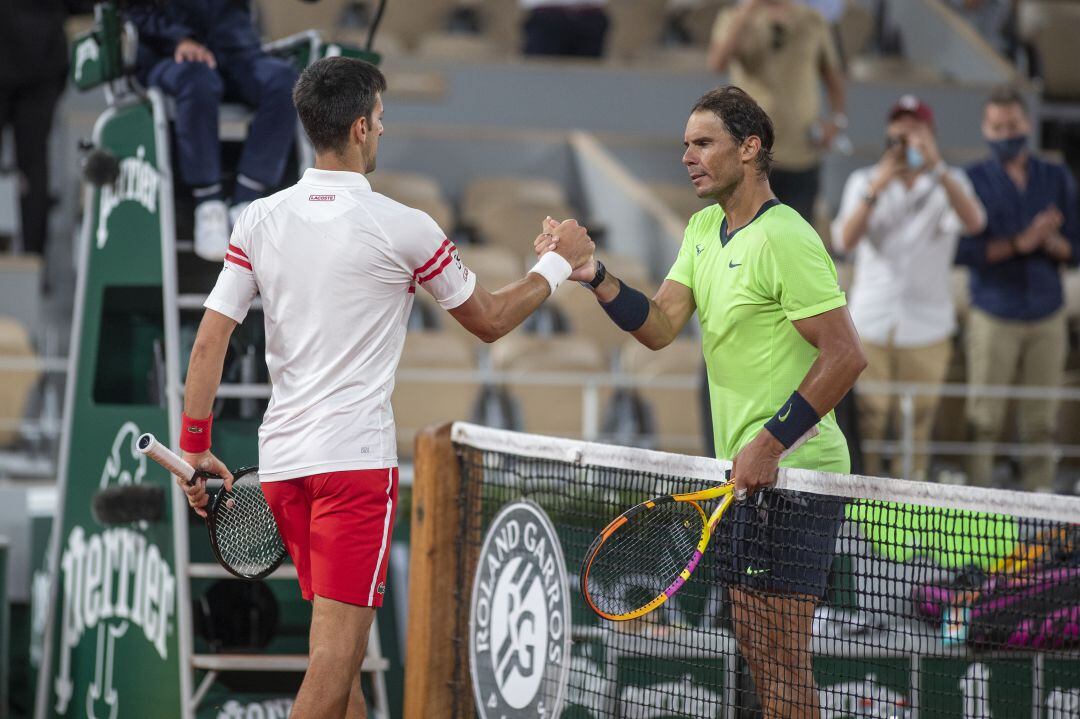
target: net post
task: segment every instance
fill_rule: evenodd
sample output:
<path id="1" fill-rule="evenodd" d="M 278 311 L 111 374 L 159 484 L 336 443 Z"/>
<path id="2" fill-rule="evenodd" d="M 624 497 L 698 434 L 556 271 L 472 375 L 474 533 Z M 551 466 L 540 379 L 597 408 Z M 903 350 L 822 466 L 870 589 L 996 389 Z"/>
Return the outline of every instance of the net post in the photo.
<path id="1" fill-rule="evenodd" d="M 461 496 L 463 491 L 461 472 L 451 440 L 451 423 L 427 427 L 416 435 L 412 497 L 408 621 L 408 633 L 406 650 L 404 719 L 419 719 L 446 715 L 449 707 L 459 708 L 454 719 L 466 719 L 472 716 L 470 691 L 467 703 L 456 696 L 461 690 L 454 672 L 469 665 L 466 637 L 456 637 L 460 607 L 457 595 L 469 584 L 465 569 L 474 562 L 462 561 L 461 552 L 465 550 L 459 518 Z M 459 713 L 464 704 L 467 714 Z"/>

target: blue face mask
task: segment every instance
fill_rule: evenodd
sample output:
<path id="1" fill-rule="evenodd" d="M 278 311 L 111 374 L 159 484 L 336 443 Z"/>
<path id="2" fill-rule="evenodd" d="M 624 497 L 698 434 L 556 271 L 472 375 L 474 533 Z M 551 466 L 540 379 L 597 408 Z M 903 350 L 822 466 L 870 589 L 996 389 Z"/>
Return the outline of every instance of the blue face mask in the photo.
<path id="1" fill-rule="evenodd" d="M 906 163 L 909 168 L 916 170 L 922 167 L 925 161 L 921 152 L 917 149 L 909 145 L 906 149 Z"/>
<path id="2" fill-rule="evenodd" d="M 1016 136 L 1000 140 L 988 141 L 988 145 L 995 156 L 1000 162 L 1005 163 L 1015 159 L 1028 145 L 1028 135 L 1018 135 Z"/>

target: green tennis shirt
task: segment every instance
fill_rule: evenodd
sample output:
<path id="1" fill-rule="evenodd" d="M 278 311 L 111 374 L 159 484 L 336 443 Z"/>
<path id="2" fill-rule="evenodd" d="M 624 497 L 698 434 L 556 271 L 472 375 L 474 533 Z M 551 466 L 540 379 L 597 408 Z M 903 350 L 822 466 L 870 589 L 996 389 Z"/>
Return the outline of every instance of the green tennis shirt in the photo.
<path id="1" fill-rule="evenodd" d="M 732 460 L 744 445 L 750 442 L 801 383 L 819 352 L 799 334 L 793 323 L 846 305 L 846 299 L 838 284 L 835 267 L 816 232 L 795 210 L 774 200 L 765 204 L 750 223 L 732 233 L 726 226 L 724 211 L 716 204 L 695 214 L 689 222 L 680 252 L 667 277 L 692 289 L 702 331 L 703 354 L 708 371 L 716 456 Z M 848 447 L 831 411 L 819 424 L 820 434 L 780 463 L 785 466 L 845 473 L 851 471 Z"/>

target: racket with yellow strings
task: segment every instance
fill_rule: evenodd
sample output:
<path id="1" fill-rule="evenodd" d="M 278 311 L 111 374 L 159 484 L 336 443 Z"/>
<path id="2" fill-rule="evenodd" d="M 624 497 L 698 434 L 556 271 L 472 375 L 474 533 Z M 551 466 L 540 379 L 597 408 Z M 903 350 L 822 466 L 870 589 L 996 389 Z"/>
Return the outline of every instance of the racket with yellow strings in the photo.
<path id="1" fill-rule="evenodd" d="M 729 471 L 724 474 L 727 481 L 700 491 L 658 496 L 628 509 L 609 523 L 592 542 L 580 569 L 580 589 L 588 607 L 603 619 L 623 621 L 642 617 L 661 606 L 683 587 L 699 564 L 720 521 L 735 499 L 735 487 Z M 819 433 L 815 426 L 783 453 L 781 460 Z M 703 505 L 718 501 L 710 516 Z"/>

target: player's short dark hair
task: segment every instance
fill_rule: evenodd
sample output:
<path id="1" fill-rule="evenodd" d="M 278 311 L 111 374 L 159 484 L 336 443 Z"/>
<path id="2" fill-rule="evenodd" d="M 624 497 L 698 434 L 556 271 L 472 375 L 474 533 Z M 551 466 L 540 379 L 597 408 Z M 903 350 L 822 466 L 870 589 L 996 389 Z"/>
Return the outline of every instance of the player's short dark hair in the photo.
<path id="1" fill-rule="evenodd" d="M 1028 113 L 1028 105 L 1026 100 L 1023 95 L 1017 87 L 1013 85 L 999 85 L 992 90 L 984 105 L 984 109 L 992 105 L 1001 106 L 1010 106 L 1014 105 L 1019 106 L 1026 116 Z"/>
<path id="2" fill-rule="evenodd" d="M 361 116 L 371 120 L 377 100 L 377 95 L 386 89 L 386 78 L 376 66 L 360 59 L 337 56 L 318 60 L 307 67 L 300 76 L 293 90 L 293 101 L 304 129 L 317 152 L 342 152 L 346 147 L 351 127 Z"/>
<path id="3" fill-rule="evenodd" d="M 736 85 L 719 86 L 705 94 L 693 105 L 692 112 L 709 111 L 713 113 L 724 123 L 725 127 L 736 143 L 740 144 L 749 137 L 754 136 L 760 138 L 761 146 L 756 159 L 757 168 L 763 175 L 768 175 L 772 165 L 772 149 L 775 138 L 773 123 L 767 114 L 750 95 Z"/>

